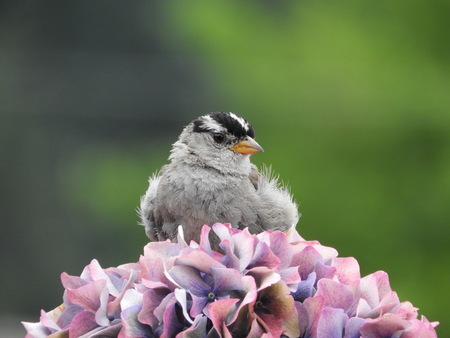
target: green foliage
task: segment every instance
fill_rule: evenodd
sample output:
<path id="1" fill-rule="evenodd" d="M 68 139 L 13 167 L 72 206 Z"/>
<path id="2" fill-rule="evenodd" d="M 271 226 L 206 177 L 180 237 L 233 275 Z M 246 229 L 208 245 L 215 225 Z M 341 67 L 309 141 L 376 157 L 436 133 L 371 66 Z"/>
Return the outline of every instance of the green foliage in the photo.
<path id="1" fill-rule="evenodd" d="M 168 3 L 173 39 L 187 47 L 197 57 L 203 60 L 213 74 L 220 89 L 228 97 L 230 108 L 253 122 L 258 138 L 267 153 L 254 156 L 254 161 L 270 163 L 290 185 L 303 215 L 298 227 L 303 235 L 339 249 L 341 255 L 358 257 L 364 274 L 380 269 L 388 271 L 401 299 L 412 300 L 430 320 L 441 320 L 439 331 L 446 332 L 445 316 L 448 299 L 447 285 L 450 275 L 447 267 L 450 209 L 450 137 L 448 44 L 443 11 L 448 11 L 448 3 L 413 1 L 407 3 L 386 1 L 369 2 L 351 1 L 345 3 L 292 1 L 282 4 L 265 2 L 216 1 L 206 6 L 198 2 Z"/>

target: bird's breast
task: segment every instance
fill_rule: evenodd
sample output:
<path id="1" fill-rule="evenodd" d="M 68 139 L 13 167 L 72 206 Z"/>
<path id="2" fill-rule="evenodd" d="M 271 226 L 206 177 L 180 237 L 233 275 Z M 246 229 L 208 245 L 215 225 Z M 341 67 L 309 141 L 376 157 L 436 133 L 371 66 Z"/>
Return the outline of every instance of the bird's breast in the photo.
<path id="1" fill-rule="evenodd" d="M 214 170 L 183 168 L 185 170 L 177 170 L 177 173 L 171 173 L 168 178 L 166 186 L 160 187 L 165 190 L 165 196 L 171 196 L 171 200 L 167 200 L 164 204 L 170 208 L 169 213 L 185 220 L 198 220 L 199 223 L 206 224 L 212 224 L 216 222 L 229 222 L 234 224 L 251 222 L 256 216 L 252 209 L 255 204 L 254 196 L 250 194 L 254 189 L 249 180 L 238 176 L 223 175 Z"/>

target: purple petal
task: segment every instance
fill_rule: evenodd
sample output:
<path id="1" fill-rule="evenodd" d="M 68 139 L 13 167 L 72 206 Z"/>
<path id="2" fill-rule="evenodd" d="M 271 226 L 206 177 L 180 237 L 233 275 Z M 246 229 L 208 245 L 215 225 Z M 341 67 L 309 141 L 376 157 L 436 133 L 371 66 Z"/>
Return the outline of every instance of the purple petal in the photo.
<path id="1" fill-rule="evenodd" d="M 119 333 L 123 326 L 121 320 L 117 319 L 117 323 L 113 323 L 111 326 L 107 327 L 100 327 L 93 330 L 89 332 L 89 338 L 93 338 L 96 337 L 100 338 L 113 337 L 117 337 Z"/>
<path id="2" fill-rule="evenodd" d="M 183 331 L 178 334 L 177 334 L 176 338 L 184 338 L 201 337 L 205 337 L 207 333 L 207 329 L 208 319 L 205 315 L 200 315 L 195 318 L 193 323 L 190 327 Z"/>
<path id="3" fill-rule="evenodd" d="M 123 286 L 121 291 L 117 298 L 107 304 L 107 316 L 115 318 L 117 313 L 120 311 L 120 308 L 124 309 L 124 307 L 121 307 L 121 303 L 123 298 L 124 298 L 125 294 L 128 290 L 137 277 L 135 271 L 131 270 L 128 277 L 128 280 L 124 286 Z"/>
<path id="4" fill-rule="evenodd" d="M 343 334 L 345 324 L 348 319 L 348 317 L 342 309 L 331 308 L 329 307 L 325 307 L 319 320 L 317 331 L 317 338 L 342 338 L 342 332 Z"/>
<path id="5" fill-rule="evenodd" d="M 345 334 L 344 338 L 360 338 L 360 327 L 364 324 L 365 320 L 361 318 L 356 317 L 352 317 L 346 322 L 345 327 Z"/>
<path id="6" fill-rule="evenodd" d="M 137 337 L 147 337 L 151 335 L 152 331 L 150 327 L 146 325 L 139 322 L 138 319 L 138 315 L 141 309 L 141 305 L 134 305 L 122 311 L 121 315 L 122 321 L 123 326 L 119 333 L 118 338 Z"/>
<path id="7" fill-rule="evenodd" d="M 211 268 L 212 277 L 214 278 L 214 292 L 220 294 L 226 291 L 239 290 L 243 289 L 242 281 L 241 280 L 242 276 L 239 271 L 234 269 L 224 268 Z"/>
<path id="8" fill-rule="evenodd" d="M 192 299 L 192 305 L 190 310 L 190 314 L 193 318 L 197 316 L 204 312 L 205 307 L 208 303 L 209 301 L 208 297 L 204 296 L 199 297 L 193 294 L 191 295 Z"/>
<path id="9" fill-rule="evenodd" d="M 234 253 L 231 246 L 232 244 L 229 239 L 224 239 L 219 245 L 225 253 L 225 254 L 220 261 L 222 264 L 229 268 L 232 268 L 241 271 L 241 263 L 239 259 Z"/>
<path id="10" fill-rule="evenodd" d="M 186 325 L 184 318 L 182 314 L 180 314 L 180 309 L 178 303 L 172 303 L 167 306 L 164 312 L 163 321 L 163 326 L 164 330 L 163 335 L 165 337 L 175 337 L 178 333 L 183 331 L 185 329 Z"/>
<path id="11" fill-rule="evenodd" d="M 297 291 L 295 291 L 292 295 L 296 301 L 298 301 L 302 302 L 307 298 L 312 297 L 313 293 L 313 288 L 316 281 L 316 273 L 312 272 L 308 277 L 306 280 L 301 281 L 298 285 Z"/>
<path id="12" fill-rule="evenodd" d="M 199 270 L 193 267 L 189 266 L 173 266 L 168 273 L 179 286 L 187 290 L 194 295 L 200 297 L 204 296 L 211 290 L 211 286 L 210 286 L 204 281 L 200 275 Z"/>
<path id="13" fill-rule="evenodd" d="M 177 301 L 174 294 L 175 293 L 171 293 L 167 295 L 155 309 L 153 313 L 158 320 L 159 323 L 163 322 L 164 314 L 167 308 L 170 304 L 178 302 Z"/>
<path id="14" fill-rule="evenodd" d="M 156 327 L 158 322 L 159 322 L 154 313 L 154 310 L 160 305 L 162 301 L 168 294 L 168 289 L 162 288 L 157 289 L 149 289 L 144 292 L 143 297 L 142 304 L 142 308 L 138 316 L 138 319 L 141 323 L 149 325 L 152 327 Z"/>
<path id="15" fill-rule="evenodd" d="M 67 328 L 72 321 L 75 315 L 80 312 L 83 311 L 83 308 L 77 305 L 72 304 L 68 306 L 67 306 L 59 318 L 57 323 L 62 329 Z"/>
<path id="16" fill-rule="evenodd" d="M 316 296 L 323 296 L 325 299 L 325 305 L 330 307 L 343 309 L 345 311 L 349 309 L 352 305 L 354 301 L 354 297 L 353 294 L 346 285 L 337 282 L 330 279 L 321 279 L 317 284 L 317 291 Z"/>

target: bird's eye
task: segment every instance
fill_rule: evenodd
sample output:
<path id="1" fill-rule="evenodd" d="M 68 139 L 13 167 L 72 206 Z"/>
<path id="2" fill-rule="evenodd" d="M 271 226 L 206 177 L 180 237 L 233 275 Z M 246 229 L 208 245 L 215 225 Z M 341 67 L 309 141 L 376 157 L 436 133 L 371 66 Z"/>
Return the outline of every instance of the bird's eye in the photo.
<path id="1" fill-rule="evenodd" d="M 213 136 L 214 141 L 217 143 L 223 143 L 225 140 L 225 135 L 222 133 L 214 133 Z"/>

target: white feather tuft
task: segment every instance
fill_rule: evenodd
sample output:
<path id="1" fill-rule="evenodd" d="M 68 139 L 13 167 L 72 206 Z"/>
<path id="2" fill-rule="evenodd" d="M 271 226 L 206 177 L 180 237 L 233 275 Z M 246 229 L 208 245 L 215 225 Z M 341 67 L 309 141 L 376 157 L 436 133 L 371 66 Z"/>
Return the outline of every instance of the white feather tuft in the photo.
<path id="1" fill-rule="evenodd" d="M 249 126 L 248 122 L 245 121 L 242 117 L 238 116 L 235 114 L 231 112 L 228 114 L 234 119 L 238 121 L 247 132 L 249 130 Z"/>

